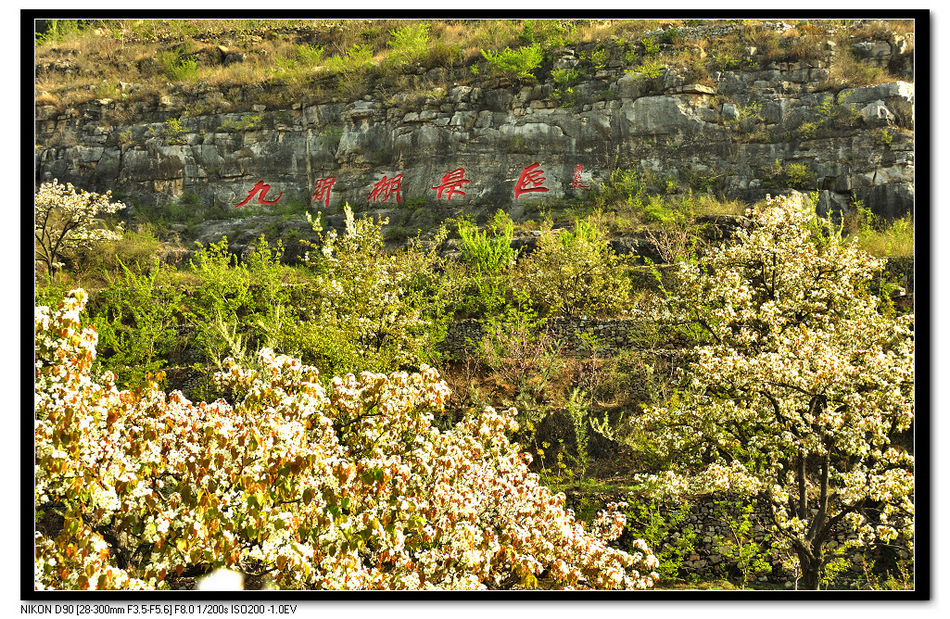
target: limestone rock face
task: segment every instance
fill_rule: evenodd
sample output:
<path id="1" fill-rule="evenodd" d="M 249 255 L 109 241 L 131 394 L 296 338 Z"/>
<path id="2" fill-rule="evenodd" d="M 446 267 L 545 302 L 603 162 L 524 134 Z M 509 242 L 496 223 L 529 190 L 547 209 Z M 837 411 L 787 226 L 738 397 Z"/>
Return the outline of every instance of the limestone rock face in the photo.
<path id="1" fill-rule="evenodd" d="M 358 210 L 419 206 L 451 213 L 476 208 L 517 210 L 528 204 L 581 197 L 600 188 L 616 169 L 648 170 L 659 178 L 672 178 L 699 191 L 712 191 L 730 198 L 754 200 L 792 188 L 820 192 L 823 209 L 845 210 L 855 199 L 888 218 L 913 211 L 913 86 L 908 80 L 840 90 L 828 89 L 830 59 L 840 51 L 828 44 L 823 61 L 807 63 L 761 61 L 756 69 L 718 71 L 703 83 L 670 69 L 651 79 L 628 71 L 622 62 L 613 62 L 573 84 L 574 100 L 557 99 L 554 80 L 542 74 L 536 83 L 521 84 L 469 76 L 465 82 L 432 89 L 424 98 L 385 92 L 355 100 L 312 104 L 288 102 L 286 108 L 255 107 L 239 113 L 222 104 L 215 113 L 185 114 L 190 101 L 223 101 L 223 94 L 204 84 L 189 96 L 175 92 L 151 103 L 101 100 L 60 112 L 49 104 L 36 109 L 36 174 L 39 182 L 57 178 L 97 192 L 109 189 L 133 205 L 159 205 L 188 198 L 202 205 L 254 209 L 273 200 L 319 210 L 348 203 Z M 866 45 L 852 52 L 891 64 L 904 56 L 898 40 Z M 579 52 L 565 49 L 554 56 L 555 68 L 577 67 Z M 794 178 L 787 170 L 805 171 Z"/>

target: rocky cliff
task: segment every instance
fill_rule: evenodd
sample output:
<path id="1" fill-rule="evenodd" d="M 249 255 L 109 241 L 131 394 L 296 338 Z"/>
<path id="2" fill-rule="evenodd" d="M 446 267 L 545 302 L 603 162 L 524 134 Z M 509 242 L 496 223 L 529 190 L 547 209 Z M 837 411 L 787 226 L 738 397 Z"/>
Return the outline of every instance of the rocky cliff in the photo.
<path id="1" fill-rule="evenodd" d="M 359 209 L 427 206 L 445 213 L 481 207 L 504 208 L 516 216 L 526 205 L 579 199 L 609 182 L 613 171 L 631 169 L 679 187 L 750 201 L 791 188 L 820 192 L 821 208 L 842 210 L 857 200 L 889 219 L 912 211 L 914 202 L 913 52 L 905 37 L 893 36 L 888 41 L 856 42 L 844 49 L 829 38 L 804 60 L 764 55 L 752 45 L 742 49 L 742 60 L 700 77 L 686 69 L 669 66 L 632 69 L 621 42 L 604 41 L 555 50 L 532 82 L 473 74 L 469 71 L 419 68 L 410 75 L 413 92 L 387 91 L 383 86 L 358 99 L 242 105 L 244 95 L 202 83 L 179 86 L 163 96 L 132 102 L 103 97 L 70 108 L 37 105 L 35 167 L 38 182 L 59 178 L 95 191 L 109 189 L 132 205 L 155 205 L 188 198 L 198 205 L 260 209 L 267 204 L 303 204 L 314 210 L 350 203 Z M 843 87 L 831 75 L 836 56 L 845 53 L 888 68 L 903 79 L 872 85 Z M 684 46 L 722 35 L 727 26 L 683 28 Z M 799 41 L 774 24 L 780 47 L 793 48 Z M 37 71 L 63 70 L 44 64 Z"/>

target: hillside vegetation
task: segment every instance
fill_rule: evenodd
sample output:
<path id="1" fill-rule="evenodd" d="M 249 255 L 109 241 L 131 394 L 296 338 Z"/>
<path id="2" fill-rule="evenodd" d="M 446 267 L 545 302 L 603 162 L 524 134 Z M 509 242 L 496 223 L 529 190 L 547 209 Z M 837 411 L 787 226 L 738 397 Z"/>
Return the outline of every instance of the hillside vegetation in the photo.
<path id="1" fill-rule="evenodd" d="M 224 92 L 232 111 L 279 102 L 313 103 L 333 98 L 358 98 L 366 94 L 387 95 L 408 90 L 424 95 L 427 90 L 491 76 L 519 81 L 571 79 L 551 66 L 551 51 L 570 46 L 581 49 L 592 72 L 612 58 L 621 58 L 631 71 L 648 73 L 666 65 L 688 70 L 699 84 L 718 71 L 737 68 L 748 62 L 748 47 L 772 61 L 806 61 L 820 55 L 824 42 L 830 39 L 843 45 L 905 36 L 913 46 L 912 21 L 794 20 L 776 23 L 756 20 L 465 20 L 443 21 L 377 20 L 110 20 L 81 22 L 53 19 L 37 37 L 37 103 L 69 106 L 100 97 L 127 100 L 160 96 L 176 89 L 193 90 L 204 83 Z M 843 53 L 827 88 L 863 86 L 901 78 L 870 62 Z M 215 110 L 193 110 L 197 114 Z"/>
<path id="2" fill-rule="evenodd" d="M 35 587 L 40 588 L 189 589 L 218 569 L 241 572 L 245 586 L 296 589 L 632 589 L 653 588 L 914 589 L 914 223 L 911 215 L 889 222 L 858 201 L 822 217 L 804 165 L 776 163 L 770 187 L 801 189 L 750 203 L 718 195 L 689 169 L 677 180 L 639 169 L 615 169 L 583 196 L 536 202 L 513 215 L 494 205 L 423 218 L 421 202 L 384 210 L 346 204 L 318 210 L 290 200 L 256 210 L 201 204 L 194 193 L 148 207 L 55 181 L 38 184 L 35 194 Z M 408 108 L 455 84 L 493 83 L 496 89 L 543 82 L 568 110 L 577 76 L 555 66 L 554 52 L 570 46 L 580 59 L 574 70 L 596 75 L 609 63 L 644 79 L 669 65 L 698 85 L 753 62 L 807 62 L 827 46 L 886 41 L 913 47 L 912 21 L 615 20 L 343 20 L 52 20 L 37 25 L 36 104 L 68 114 L 97 99 L 123 102 L 114 113 L 134 115 L 136 103 L 185 94 L 186 112 L 163 120 L 167 139 L 187 116 L 399 95 Z M 831 91 L 910 78 L 905 65 L 885 66 L 838 52 L 822 87 Z M 194 244 L 196 227 L 210 218 L 248 236 Z M 757 111 L 740 107 L 730 130 Z M 912 135 L 912 120 L 892 130 Z M 223 98 L 191 97 L 213 89 Z"/>

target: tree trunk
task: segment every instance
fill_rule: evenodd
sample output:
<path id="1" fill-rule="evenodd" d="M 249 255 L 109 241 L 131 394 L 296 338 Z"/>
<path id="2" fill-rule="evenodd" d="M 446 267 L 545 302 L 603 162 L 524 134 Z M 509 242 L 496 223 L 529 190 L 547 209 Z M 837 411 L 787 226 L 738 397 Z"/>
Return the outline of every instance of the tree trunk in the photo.
<path id="1" fill-rule="evenodd" d="M 803 562 L 802 565 L 802 577 L 800 581 L 802 589 L 813 590 L 817 590 L 819 585 L 820 565 L 816 562 L 812 562 L 807 565 Z"/>
<path id="2" fill-rule="evenodd" d="M 820 548 L 818 552 L 813 552 L 811 548 L 799 548 L 797 552 L 800 564 L 801 574 L 800 584 L 802 589 L 817 590 L 820 583 L 820 573 L 822 565 L 822 554 Z"/>

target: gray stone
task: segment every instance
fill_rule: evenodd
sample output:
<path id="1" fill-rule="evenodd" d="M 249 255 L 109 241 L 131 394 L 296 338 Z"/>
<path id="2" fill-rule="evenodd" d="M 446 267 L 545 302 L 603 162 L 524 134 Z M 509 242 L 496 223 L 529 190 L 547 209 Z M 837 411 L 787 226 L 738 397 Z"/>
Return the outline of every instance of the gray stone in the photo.
<path id="1" fill-rule="evenodd" d="M 860 110 L 860 113 L 865 122 L 871 125 L 887 125 L 893 120 L 894 116 L 886 106 L 883 101 L 874 101 Z"/>
<path id="2" fill-rule="evenodd" d="M 910 104 L 914 104 L 914 85 L 908 82 L 899 81 L 890 82 L 874 86 L 847 89 L 841 92 L 838 97 L 838 102 L 855 105 L 866 104 L 879 100 L 887 101 L 892 98 L 904 101 Z"/>
<path id="3" fill-rule="evenodd" d="M 866 58 L 885 61 L 890 58 L 892 52 L 890 44 L 885 41 L 874 40 L 876 41 L 866 41 L 853 44 L 852 48 L 855 54 L 860 58 Z"/>

